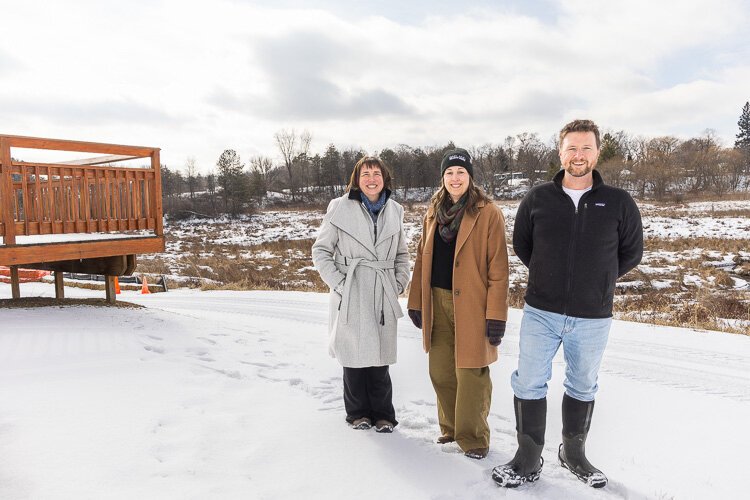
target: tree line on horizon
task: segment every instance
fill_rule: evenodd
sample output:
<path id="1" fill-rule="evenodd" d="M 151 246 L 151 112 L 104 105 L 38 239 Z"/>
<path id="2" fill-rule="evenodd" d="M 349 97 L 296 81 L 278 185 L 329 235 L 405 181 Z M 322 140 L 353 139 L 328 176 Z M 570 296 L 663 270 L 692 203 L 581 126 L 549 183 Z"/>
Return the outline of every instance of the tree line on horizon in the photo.
<path id="1" fill-rule="evenodd" d="M 320 205 L 343 193 L 355 164 L 367 153 L 355 148 L 340 150 L 331 143 L 323 153 L 310 153 L 311 135 L 308 131 L 280 130 L 274 136 L 281 161 L 275 161 L 269 156 L 253 156 L 244 164 L 236 150 L 227 149 L 220 156 L 214 168 L 206 175 L 201 174 L 194 158 L 189 158 L 182 169 L 161 168 L 164 213 L 178 217 L 196 214 L 210 216 L 225 214 L 233 216 L 254 211 L 260 206 L 279 205 Z M 603 131 L 598 169 L 608 184 L 626 189 L 639 199 L 680 200 L 707 194 L 721 196 L 734 192 L 750 190 L 750 101 L 742 109 L 735 142 L 731 147 L 723 146 L 713 131 L 707 130 L 700 136 L 682 140 L 672 136 L 646 137 L 631 135 L 624 131 Z M 473 159 L 475 179 L 485 191 L 496 199 L 518 197 L 530 186 L 550 180 L 560 168 L 556 140 L 542 141 L 537 133 L 524 133 L 506 137 L 502 143 L 467 147 Z M 404 200 L 425 199 L 439 186 L 439 166 L 444 152 L 456 146 L 450 142 L 442 147 L 415 147 L 404 144 L 381 150 L 377 155 L 391 168 L 397 197 Z"/>

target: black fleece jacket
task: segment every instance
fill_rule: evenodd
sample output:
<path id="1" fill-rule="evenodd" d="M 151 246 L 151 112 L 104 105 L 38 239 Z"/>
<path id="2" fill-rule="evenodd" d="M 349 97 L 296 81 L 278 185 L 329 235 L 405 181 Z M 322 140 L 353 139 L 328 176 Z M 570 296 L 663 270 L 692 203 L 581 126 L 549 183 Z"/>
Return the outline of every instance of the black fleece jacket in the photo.
<path id="1" fill-rule="evenodd" d="M 594 184 L 591 190 L 585 193 L 576 207 L 562 188 L 562 179 L 565 173 L 562 169 L 552 181 L 532 188 L 522 200 L 516 215 L 513 237 L 513 246 L 516 254 L 529 269 L 528 287 L 525 297 L 526 303 L 538 309 L 580 318 L 603 318 L 612 316 L 613 300 L 616 280 L 640 263 L 643 250 L 643 235 L 640 213 L 632 197 L 625 190 L 605 185 L 598 171 L 593 171 Z"/>

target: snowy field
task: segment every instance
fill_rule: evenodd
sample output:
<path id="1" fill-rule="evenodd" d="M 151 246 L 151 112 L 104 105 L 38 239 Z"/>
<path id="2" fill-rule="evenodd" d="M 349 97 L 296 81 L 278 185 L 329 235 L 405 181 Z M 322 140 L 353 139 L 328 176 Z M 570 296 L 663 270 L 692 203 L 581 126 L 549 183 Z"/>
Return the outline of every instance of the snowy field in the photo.
<path id="1" fill-rule="evenodd" d="M 746 305 L 750 299 L 750 199 L 679 204 L 641 203 L 646 244 L 643 260 L 639 266 L 617 283 L 619 293 L 615 307 L 615 317 L 654 323 L 725 330 L 740 334 L 750 330 L 750 316 Z M 166 251 L 160 255 L 139 256 L 139 272 L 151 273 L 152 277 L 165 276 L 171 286 L 312 291 L 323 291 L 326 287 L 312 266 L 310 249 L 323 216 L 323 209 L 304 210 L 271 210 L 237 218 L 167 220 L 164 225 L 167 238 Z M 412 262 L 421 231 L 421 221 L 427 207 L 424 203 L 406 207 L 404 226 L 412 257 Z M 510 248 L 509 253 L 511 301 L 519 306 L 526 287 L 527 270 Z M 497 202 L 505 216 L 508 242 L 512 242 L 512 232 L 518 201 Z"/>
<path id="2" fill-rule="evenodd" d="M 557 358 L 551 383 L 545 463 L 540 482 L 513 490 L 498 489 L 490 479 L 491 468 L 510 459 L 516 444 L 509 377 L 517 362 L 520 312 L 512 309 L 499 363 L 492 365 L 491 454 L 483 461 L 466 459 L 455 444 L 438 445 L 435 401 L 419 334 L 404 317 L 400 323 L 399 362 L 392 367 L 395 405 L 400 424 L 392 435 L 353 430 L 344 423 L 341 368 L 326 352 L 326 294 L 294 292 L 206 292 L 178 290 L 144 296 L 128 291 L 119 298 L 147 306 L 140 309 L 83 307 L 0 310 L 0 499 L 464 499 L 468 498 L 599 499 L 746 499 L 747 450 L 750 445 L 750 337 L 615 321 L 600 378 L 600 389 L 587 449 L 592 462 L 608 474 L 611 483 L 602 490 L 591 490 L 555 463 L 561 430 L 562 364 Z M 21 284 L 22 296 L 54 296 L 51 284 Z M 67 297 L 102 297 L 104 292 L 66 288 Z M 10 286 L 0 283 L 0 298 L 10 297 Z"/>
<path id="3" fill-rule="evenodd" d="M 178 242 L 195 237 L 203 239 L 209 227 L 213 230 L 211 239 L 214 243 L 250 246 L 269 241 L 314 238 L 324 212 L 319 210 L 299 211 L 292 210 L 276 211 L 271 210 L 233 220 L 228 218 L 208 219 L 190 219 L 179 221 L 166 220 L 164 231 L 172 236 L 173 252 L 180 252 Z M 750 239 L 750 217 L 725 217 L 726 212 L 750 210 L 750 199 L 736 201 L 700 202 L 669 206 L 661 206 L 645 203 L 638 204 L 643 216 L 645 238 L 706 237 L 717 237 L 739 239 Z M 421 230 L 421 220 L 427 205 L 421 204 L 405 214 L 405 229 L 408 239 L 416 244 Z M 508 231 L 512 230 L 518 202 L 498 202 L 504 214 Z"/>

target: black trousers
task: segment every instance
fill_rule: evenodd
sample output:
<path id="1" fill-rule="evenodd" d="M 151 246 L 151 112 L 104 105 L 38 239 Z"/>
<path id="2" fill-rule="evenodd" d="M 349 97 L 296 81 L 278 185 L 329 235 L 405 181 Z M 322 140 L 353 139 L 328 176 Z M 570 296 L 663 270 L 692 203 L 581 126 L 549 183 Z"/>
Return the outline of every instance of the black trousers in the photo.
<path id="1" fill-rule="evenodd" d="M 356 368 L 344 367 L 343 379 L 344 387 L 344 400 L 346 412 L 346 421 L 350 423 L 357 419 L 364 417 L 370 418 L 373 423 L 379 420 L 386 420 L 396 425 L 395 411 L 392 402 L 392 385 L 389 373 L 389 365 L 376 367 Z"/>

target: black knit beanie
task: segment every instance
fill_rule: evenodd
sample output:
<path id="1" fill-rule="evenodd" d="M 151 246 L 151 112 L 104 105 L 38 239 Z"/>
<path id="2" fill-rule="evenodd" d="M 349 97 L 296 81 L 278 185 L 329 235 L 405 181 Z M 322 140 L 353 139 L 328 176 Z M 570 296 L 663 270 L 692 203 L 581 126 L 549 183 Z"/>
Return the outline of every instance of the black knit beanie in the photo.
<path id="1" fill-rule="evenodd" d="M 471 177 L 473 177 L 473 170 L 470 153 L 462 148 L 456 148 L 447 151 L 444 155 L 441 164 L 441 179 L 444 174 L 446 169 L 453 166 L 459 166 L 465 168 Z"/>

